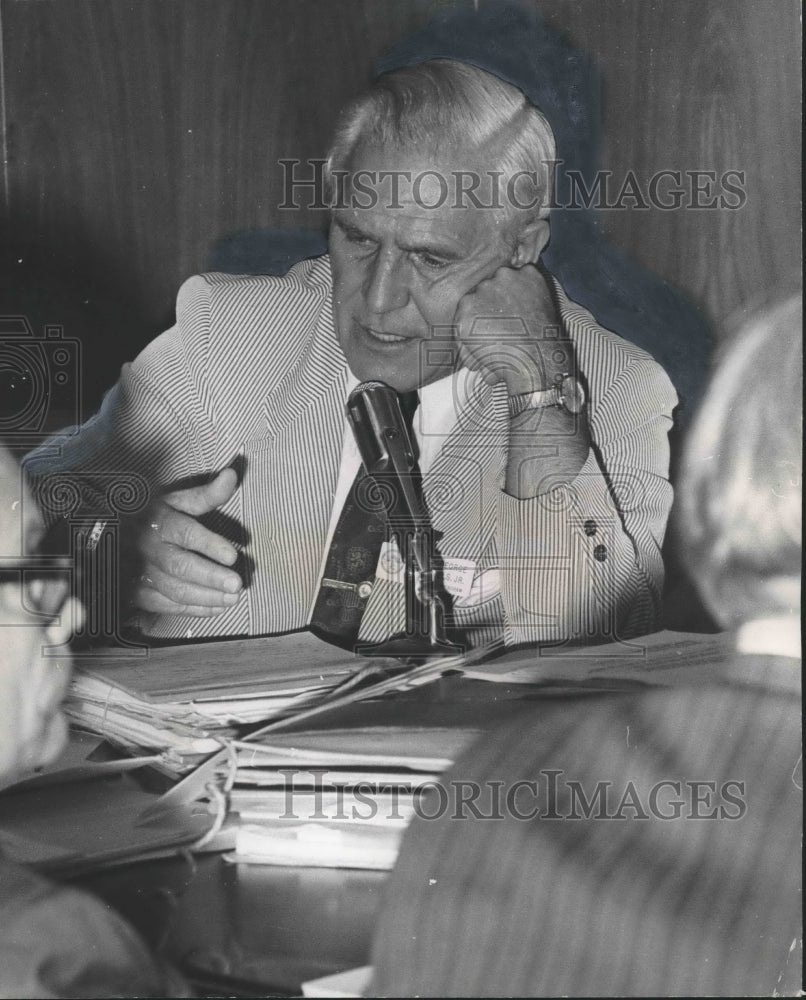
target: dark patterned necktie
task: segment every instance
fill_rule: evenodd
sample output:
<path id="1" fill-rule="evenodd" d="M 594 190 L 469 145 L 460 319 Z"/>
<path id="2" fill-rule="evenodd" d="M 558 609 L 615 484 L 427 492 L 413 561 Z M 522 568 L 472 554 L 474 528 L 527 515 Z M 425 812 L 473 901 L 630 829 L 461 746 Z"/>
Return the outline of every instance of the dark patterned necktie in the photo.
<path id="1" fill-rule="evenodd" d="M 354 480 L 335 529 L 309 629 L 324 640 L 352 649 L 357 641 L 363 614 L 374 585 L 377 566 L 382 546 L 388 535 L 386 509 L 375 481 L 362 464 Z M 401 408 L 416 457 L 417 449 L 412 429 L 413 418 L 419 401 L 417 391 L 400 394 Z"/>

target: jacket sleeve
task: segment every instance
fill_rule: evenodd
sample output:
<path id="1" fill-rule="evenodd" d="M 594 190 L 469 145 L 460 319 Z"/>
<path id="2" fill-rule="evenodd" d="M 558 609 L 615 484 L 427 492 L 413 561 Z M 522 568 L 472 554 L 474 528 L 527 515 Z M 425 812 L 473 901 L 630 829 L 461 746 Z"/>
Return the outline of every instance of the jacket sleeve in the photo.
<path id="1" fill-rule="evenodd" d="M 209 293 L 205 282 L 198 278 L 186 282 L 178 296 L 176 325 L 149 344 L 133 363 L 124 365 L 118 383 L 106 394 L 100 411 L 82 425 L 58 433 L 25 458 L 25 467 L 37 486 L 37 495 L 47 515 L 70 514 L 71 510 L 60 510 L 60 503 L 80 497 L 83 513 L 100 516 L 132 512 L 145 506 L 150 495 L 207 470 L 212 430 L 186 364 L 188 338 L 202 338 L 198 351 L 203 351 L 203 333 L 209 326 Z M 108 510 L 110 502 L 114 508 L 116 499 L 123 500 L 124 510 Z"/>
<path id="2" fill-rule="evenodd" d="M 669 480 L 669 432 L 677 396 L 663 370 L 647 356 L 636 357 L 617 375 L 590 415 L 593 444 L 582 469 L 571 484 L 559 484 L 533 500 L 518 500 L 502 492 L 499 501 L 499 552 L 506 643 L 566 641 L 573 643 L 619 640 L 649 632 L 660 624 L 663 571 L 661 548 L 673 493 Z"/>

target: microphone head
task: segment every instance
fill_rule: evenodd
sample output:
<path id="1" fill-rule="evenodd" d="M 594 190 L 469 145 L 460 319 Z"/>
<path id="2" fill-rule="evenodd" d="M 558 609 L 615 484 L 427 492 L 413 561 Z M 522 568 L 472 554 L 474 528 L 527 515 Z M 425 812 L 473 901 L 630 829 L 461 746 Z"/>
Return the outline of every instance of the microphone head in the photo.
<path id="1" fill-rule="evenodd" d="M 389 385 L 379 380 L 368 380 L 361 383 L 353 389 L 348 398 L 348 406 L 358 398 L 369 392 L 386 391 L 395 395 L 397 394 Z"/>
<path id="2" fill-rule="evenodd" d="M 368 380 L 358 385 L 349 395 L 346 410 L 365 468 L 370 473 L 386 471 L 391 467 L 408 474 L 416 463 L 409 432 L 402 410 L 400 396 L 391 386 L 379 380 Z"/>

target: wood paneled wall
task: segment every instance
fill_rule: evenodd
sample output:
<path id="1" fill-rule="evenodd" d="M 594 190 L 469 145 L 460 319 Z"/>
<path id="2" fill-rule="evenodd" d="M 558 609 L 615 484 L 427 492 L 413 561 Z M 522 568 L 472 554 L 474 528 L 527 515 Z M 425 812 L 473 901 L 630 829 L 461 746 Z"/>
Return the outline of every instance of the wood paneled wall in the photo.
<path id="1" fill-rule="evenodd" d="M 378 3 L 373 0 L 237 0 L 3 0 L 4 82 L 8 160 L 6 195 L 11 225 L 21 243 L 48 249 L 58 260 L 87 261 L 126 287 L 148 323 L 159 325 L 169 318 L 179 282 L 203 267 L 207 252 L 219 236 L 247 227 L 317 224 L 318 220 L 276 210 L 283 197 L 279 157 L 320 157 L 326 146 L 336 110 L 367 83 L 373 58 L 418 23 L 417 6 L 411 3 Z"/>
<path id="2" fill-rule="evenodd" d="M 704 309 L 719 335 L 721 323 L 734 312 L 764 299 L 779 283 L 790 285 L 800 266 L 801 129 L 801 5 L 795 0 L 610 0 L 580 3 L 551 0 L 538 6 L 551 25 L 565 30 L 575 45 L 591 54 L 603 77 L 603 168 L 613 171 L 612 185 L 618 195 L 619 182 L 632 170 L 644 187 L 659 170 L 682 171 L 688 198 L 686 171 L 713 172 L 719 181 L 728 171 L 741 171 L 746 199 L 741 208 L 703 208 L 610 210 L 603 213 L 604 226 L 612 239 L 650 270 L 679 288 Z M 689 200 L 711 203 L 708 177 L 700 180 L 704 193 Z"/>
<path id="3" fill-rule="evenodd" d="M 33 0 L 0 0 L 2 36 L 4 289 L 0 312 L 31 310 L 31 298 L 49 303 L 48 322 L 61 322 L 60 308 L 88 340 L 88 376 L 93 386 L 113 382 L 118 365 L 170 321 L 176 290 L 183 279 L 203 267 L 212 244 L 223 235 L 245 228 L 321 225 L 318 212 L 281 212 L 282 178 L 278 158 L 322 156 L 338 108 L 365 84 L 376 56 L 446 5 L 435 0 Z M 644 185 L 658 170 L 744 171 L 746 202 L 741 209 L 629 209 L 605 212 L 603 223 L 614 242 L 703 307 L 714 324 L 769 290 L 799 263 L 800 121 L 799 4 L 792 0 L 533 0 L 542 15 L 591 56 L 603 79 L 603 165 L 618 183 L 631 169 Z M 19 301 L 9 290 L 8 276 L 18 279 Z"/>

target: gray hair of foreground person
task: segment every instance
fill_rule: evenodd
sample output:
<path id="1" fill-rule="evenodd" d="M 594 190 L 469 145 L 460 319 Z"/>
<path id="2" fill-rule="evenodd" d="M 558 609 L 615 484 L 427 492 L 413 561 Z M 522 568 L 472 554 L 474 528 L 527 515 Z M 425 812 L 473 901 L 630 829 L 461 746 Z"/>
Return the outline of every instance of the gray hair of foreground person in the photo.
<path id="1" fill-rule="evenodd" d="M 376 148 L 394 147 L 432 156 L 435 162 L 461 151 L 474 157 L 466 166 L 486 172 L 477 198 L 489 205 L 490 171 L 500 171 L 503 178 L 499 191 L 502 208 L 511 210 L 534 200 L 535 204 L 523 209 L 527 220 L 547 217 L 553 196 L 553 174 L 556 151 L 554 135 L 544 114 L 516 87 L 474 65 L 447 59 L 437 59 L 385 73 L 376 79 L 366 93 L 347 106 L 340 117 L 324 171 L 332 193 L 334 171 L 346 169 L 353 151 L 361 141 Z M 537 194 L 527 199 L 523 194 L 514 199 L 503 194 L 509 179 L 535 177 Z M 407 166 L 401 159 L 401 170 Z"/>
<path id="2" fill-rule="evenodd" d="M 798 294 L 747 323 L 731 344 L 717 370 L 690 433 L 681 472 L 680 522 L 690 570 L 710 611 L 724 627 L 792 610 L 798 606 L 801 562 L 802 387 L 802 294 Z"/>

